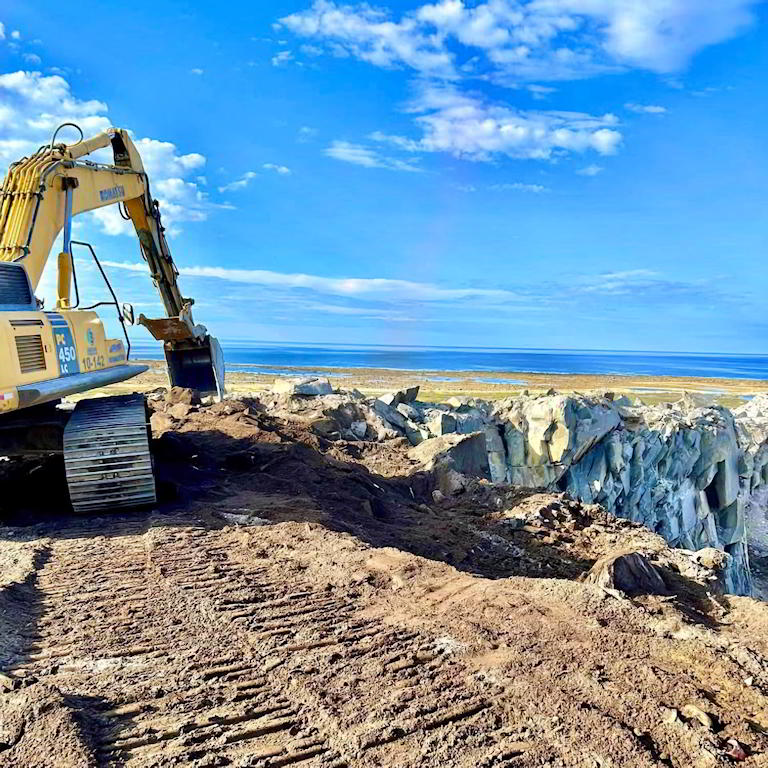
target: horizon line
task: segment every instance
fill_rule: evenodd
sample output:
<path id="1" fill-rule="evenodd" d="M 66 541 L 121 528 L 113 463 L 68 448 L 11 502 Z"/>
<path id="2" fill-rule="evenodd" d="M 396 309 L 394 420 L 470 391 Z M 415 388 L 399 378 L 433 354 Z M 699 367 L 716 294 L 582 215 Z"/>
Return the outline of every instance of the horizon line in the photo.
<path id="1" fill-rule="evenodd" d="M 404 350 L 427 350 L 495 352 L 540 352 L 581 353 L 585 352 L 598 353 L 681 355 L 699 356 L 706 355 L 768 357 L 768 352 L 723 352 L 715 351 L 697 352 L 685 350 L 624 349 L 565 347 L 498 347 L 431 345 L 425 344 L 417 345 L 360 343 L 354 344 L 338 342 L 273 341 L 219 338 L 220 343 L 282 346 L 332 348 L 341 347 L 353 349 L 372 348 Z M 152 346 L 163 343 L 151 339 L 132 341 L 132 346 L 144 343 Z"/>

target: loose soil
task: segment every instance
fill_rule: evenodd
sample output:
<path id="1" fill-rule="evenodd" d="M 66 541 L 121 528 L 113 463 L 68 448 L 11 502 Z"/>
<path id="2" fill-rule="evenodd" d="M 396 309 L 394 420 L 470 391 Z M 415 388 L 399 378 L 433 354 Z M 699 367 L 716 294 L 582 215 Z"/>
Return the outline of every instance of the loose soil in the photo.
<path id="1" fill-rule="evenodd" d="M 734 765 L 734 738 L 747 755 L 744 766 L 768 766 L 768 609 L 758 601 L 716 595 L 716 585 L 685 570 L 682 557 L 648 531 L 565 497 L 474 483 L 466 493 L 438 504 L 431 501 L 432 478 L 409 461 L 405 445 L 329 442 L 295 425 L 279 421 L 249 403 L 223 403 L 193 412 L 155 440 L 162 501 L 152 512 L 76 519 L 65 510 L 55 462 L 3 463 L 0 477 L 5 526 L 0 529 L 0 684 L 0 766 L 229 766 L 517 768 L 539 766 L 597 767 Z M 619 547 L 641 550 L 656 564 L 672 595 L 634 597 L 580 581 L 596 560 Z"/>

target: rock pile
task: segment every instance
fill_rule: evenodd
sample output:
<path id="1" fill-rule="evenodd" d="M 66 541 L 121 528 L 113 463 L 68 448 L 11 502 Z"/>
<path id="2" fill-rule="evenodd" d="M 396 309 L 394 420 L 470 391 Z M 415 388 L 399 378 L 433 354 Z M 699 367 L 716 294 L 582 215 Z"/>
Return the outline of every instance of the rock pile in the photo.
<path id="1" fill-rule="evenodd" d="M 722 407 L 702 406 L 688 396 L 673 404 L 653 406 L 632 405 L 627 398 L 614 399 L 613 395 L 522 395 L 495 402 L 455 397 L 441 404 L 419 402 L 417 387 L 370 399 L 357 391 L 332 390 L 326 379 L 280 381 L 270 393 L 257 395 L 268 412 L 286 420 L 300 422 L 325 439 L 377 442 L 401 439 L 412 447 L 407 454 L 417 467 L 435 472 L 439 493 L 449 496 L 463 491 L 467 477 L 531 488 L 565 491 L 582 502 L 599 504 L 612 514 L 647 526 L 677 548 L 720 552 L 725 560 L 725 585 L 728 592 L 748 595 L 752 590 L 746 528 L 747 510 L 764 507 L 763 498 L 768 495 L 768 395 L 756 399 L 733 413 Z"/>

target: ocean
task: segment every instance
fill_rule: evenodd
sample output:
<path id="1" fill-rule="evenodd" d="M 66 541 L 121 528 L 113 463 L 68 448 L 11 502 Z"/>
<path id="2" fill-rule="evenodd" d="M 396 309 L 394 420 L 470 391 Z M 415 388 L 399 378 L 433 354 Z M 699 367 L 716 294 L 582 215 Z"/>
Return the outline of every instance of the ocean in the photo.
<path id="1" fill-rule="evenodd" d="M 460 371 L 483 372 L 516 372 L 607 375 L 611 374 L 746 379 L 768 379 L 768 355 L 737 355 L 733 354 L 602 351 L 586 350 L 461 348 L 327 345 L 290 345 L 221 341 L 228 369 L 280 375 L 287 372 L 278 369 L 283 366 L 298 366 L 306 368 L 378 368 L 443 372 Z M 162 346 L 141 342 L 132 344 L 132 358 L 137 359 L 163 359 Z"/>

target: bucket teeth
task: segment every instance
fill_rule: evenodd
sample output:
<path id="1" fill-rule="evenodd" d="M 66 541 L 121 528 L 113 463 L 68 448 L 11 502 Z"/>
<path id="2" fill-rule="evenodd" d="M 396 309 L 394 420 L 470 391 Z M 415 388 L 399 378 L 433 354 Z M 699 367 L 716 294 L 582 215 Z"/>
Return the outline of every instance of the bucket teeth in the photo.
<path id="1" fill-rule="evenodd" d="M 75 512 L 81 513 L 109 511 L 151 505 L 157 501 L 152 461 L 149 446 L 149 431 L 145 399 L 140 395 L 85 399 L 78 403 L 64 431 L 64 459 L 70 499 Z"/>

